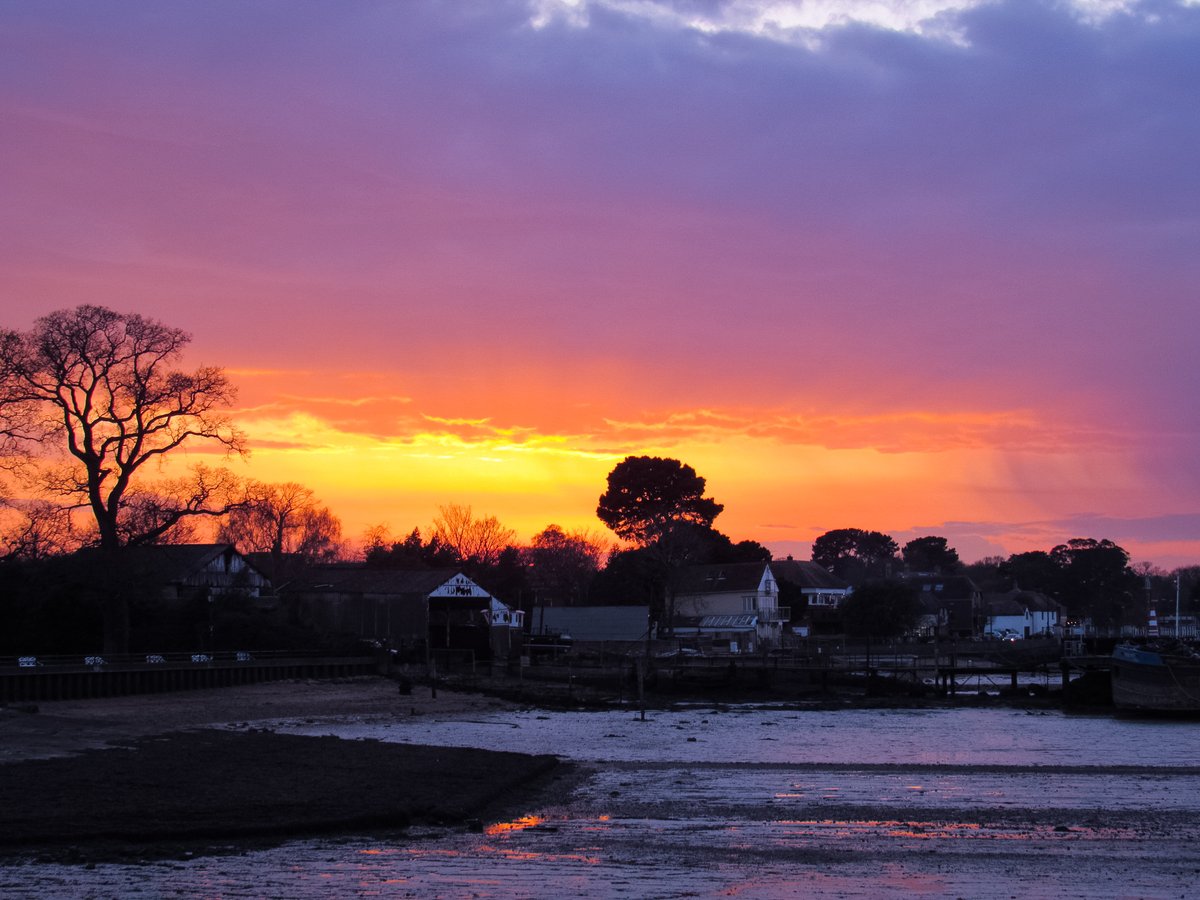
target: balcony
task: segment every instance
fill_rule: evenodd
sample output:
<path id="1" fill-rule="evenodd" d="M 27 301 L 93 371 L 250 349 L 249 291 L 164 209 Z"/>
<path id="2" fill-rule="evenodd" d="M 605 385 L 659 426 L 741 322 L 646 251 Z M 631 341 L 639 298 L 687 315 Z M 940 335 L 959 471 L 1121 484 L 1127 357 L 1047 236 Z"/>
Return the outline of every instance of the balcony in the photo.
<path id="1" fill-rule="evenodd" d="M 764 622 L 788 622 L 791 618 L 791 612 L 790 607 L 761 607 L 756 610 L 760 620 Z"/>

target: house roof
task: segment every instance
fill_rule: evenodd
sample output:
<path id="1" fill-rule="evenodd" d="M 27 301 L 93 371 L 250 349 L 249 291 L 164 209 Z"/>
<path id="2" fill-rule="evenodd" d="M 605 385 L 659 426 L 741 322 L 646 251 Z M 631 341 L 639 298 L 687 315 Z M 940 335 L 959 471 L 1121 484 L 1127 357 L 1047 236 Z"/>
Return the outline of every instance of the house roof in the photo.
<path id="1" fill-rule="evenodd" d="M 151 545 L 125 548 L 121 553 L 128 564 L 159 575 L 166 581 L 174 581 L 186 578 L 207 566 L 213 559 L 226 553 L 239 554 L 231 544 L 212 544 Z"/>
<path id="2" fill-rule="evenodd" d="M 931 594 L 945 600 L 970 599 L 979 593 L 979 589 L 971 579 L 964 575 L 948 575 L 906 574 L 901 577 L 905 582 L 911 585 L 921 594 Z"/>
<path id="3" fill-rule="evenodd" d="M 283 554 L 279 557 L 270 552 L 255 551 L 242 554 L 257 568 L 268 575 L 277 586 L 289 581 L 292 577 L 303 572 L 309 565 L 308 561 L 302 554 Z"/>
<path id="4" fill-rule="evenodd" d="M 984 611 L 987 616 L 1023 616 L 1025 612 L 1025 606 L 1008 595 L 992 596 L 984 598 Z"/>
<path id="5" fill-rule="evenodd" d="M 676 594 L 683 595 L 753 591 L 757 589 L 762 580 L 767 564 L 763 562 L 720 564 L 693 566 L 684 570 Z"/>
<path id="6" fill-rule="evenodd" d="M 362 564 L 328 564 L 310 566 L 297 576 L 287 587 L 288 592 L 307 592 L 386 595 L 428 595 L 461 573 L 456 569 L 440 569 L 408 570 L 368 567 Z"/>
<path id="7" fill-rule="evenodd" d="M 647 635 L 649 609 L 645 606 L 592 606 L 588 607 L 536 607 L 529 618 L 533 633 L 568 634 L 576 641 L 631 641 L 644 640 Z"/>
<path id="8" fill-rule="evenodd" d="M 777 580 L 788 582 L 803 589 L 846 590 L 850 587 L 847 582 L 832 573 L 816 562 L 796 560 L 789 557 L 781 560 L 772 560 L 769 565 Z"/>
<path id="9" fill-rule="evenodd" d="M 207 544 L 170 544 L 123 547 L 115 557 L 104 550 L 90 549 L 81 551 L 73 556 L 76 562 L 84 571 L 101 565 L 111 571 L 115 565 L 123 573 L 165 584 L 181 582 L 201 571 L 217 557 L 227 554 L 238 556 L 265 578 L 264 574 L 230 544 L 226 543 Z"/>
<path id="10" fill-rule="evenodd" d="M 989 594 L 984 596 L 985 611 L 990 615 L 1023 615 L 1027 609 L 1032 612 L 1063 612 L 1064 608 L 1061 603 L 1039 592 L 1016 589 L 1002 594 Z"/>

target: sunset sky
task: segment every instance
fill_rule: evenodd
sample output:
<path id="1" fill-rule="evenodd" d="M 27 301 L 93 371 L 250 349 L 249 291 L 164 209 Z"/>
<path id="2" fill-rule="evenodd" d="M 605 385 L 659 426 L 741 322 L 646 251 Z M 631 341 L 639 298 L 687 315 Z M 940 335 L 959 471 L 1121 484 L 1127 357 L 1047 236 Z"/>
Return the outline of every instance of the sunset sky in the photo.
<path id="1" fill-rule="evenodd" d="M 616 0 L 68 2 L 0 3 L 0 325 L 27 330 L 39 315 L 87 302 L 148 314 L 194 334 L 186 363 L 224 365 L 240 389 L 238 417 L 254 452 L 234 469 L 252 478 L 305 483 L 341 517 L 351 538 L 377 523 L 398 534 L 429 525 L 440 503 L 466 503 L 529 536 L 550 523 L 601 530 L 594 510 L 608 471 L 627 454 L 672 455 L 694 466 L 726 509 L 716 527 L 806 559 L 813 537 L 840 526 L 949 538 L 965 560 L 1052 546 L 1073 537 L 1108 538 L 1166 568 L 1200 559 L 1200 3 L 1163 0 L 806 2 L 802 0 Z"/>

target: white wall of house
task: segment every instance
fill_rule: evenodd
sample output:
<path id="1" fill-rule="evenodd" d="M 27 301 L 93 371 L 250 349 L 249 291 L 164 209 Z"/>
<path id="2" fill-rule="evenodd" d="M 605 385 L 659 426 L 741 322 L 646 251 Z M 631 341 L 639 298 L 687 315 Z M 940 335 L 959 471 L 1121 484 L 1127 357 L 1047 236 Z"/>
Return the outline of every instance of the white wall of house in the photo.
<path id="1" fill-rule="evenodd" d="M 787 610 L 781 610 L 778 604 L 778 586 L 768 565 L 764 563 L 762 575 L 756 587 L 749 589 L 723 591 L 718 584 L 714 584 L 713 589 L 702 593 L 680 594 L 676 596 L 675 607 L 677 616 L 735 615 L 753 613 L 758 614 L 758 635 L 760 642 L 765 642 L 770 646 L 778 646 L 782 632 L 782 624 L 787 614 Z"/>
<path id="2" fill-rule="evenodd" d="M 987 618 L 984 630 L 984 634 L 998 634 L 1009 631 L 1025 637 L 1041 636 L 1054 633 L 1059 624 L 1057 611 L 1049 610 L 1045 611 L 1025 609 L 1022 615 L 994 615 Z"/>
<path id="3" fill-rule="evenodd" d="M 215 593 L 236 590 L 252 597 L 259 597 L 262 588 L 266 586 L 268 580 L 238 552 L 232 546 L 217 553 L 202 566 L 186 576 L 181 583 L 193 587 L 208 587 Z M 179 592 L 176 587 L 173 592 L 177 597 Z"/>
<path id="4" fill-rule="evenodd" d="M 489 593 L 466 576 L 460 573 L 456 575 L 430 593 L 429 597 L 474 597 L 483 598 L 490 597 Z"/>
<path id="5" fill-rule="evenodd" d="M 818 588 L 804 588 L 800 591 L 805 598 L 809 607 L 822 607 L 832 609 L 838 609 L 852 592 L 852 588 L 848 587 L 844 589 Z"/>

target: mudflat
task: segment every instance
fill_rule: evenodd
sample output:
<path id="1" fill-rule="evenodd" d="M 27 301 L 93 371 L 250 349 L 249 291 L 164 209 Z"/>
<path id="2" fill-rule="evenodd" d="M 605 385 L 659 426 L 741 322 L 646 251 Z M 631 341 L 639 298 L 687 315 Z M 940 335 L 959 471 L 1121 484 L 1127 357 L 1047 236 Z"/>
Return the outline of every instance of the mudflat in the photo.
<path id="1" fill-rule="evenodd" d="M 402 696 L 393 682 L 382 679 L 354 679 L 338 682 L 290 682 L 171 694 L 45 703 L 36 711 L 5 710 L 0 718 L 0 851 L 10 855 L 67 847 L 86 855 L 121 856 L 183 841 L 219 841 L 242 838 L 283 838 L 299 834 L 464 822 L 500 806 L 558 766 L 553 756 L 276 734 L 268 730 L 271 719 L 312 723 L 331 720 L 463 715 L 504 705 L 500 701 L 421 688 Z M 246 729 L 246 722 L 263 722 L 266 727 Z"/>

